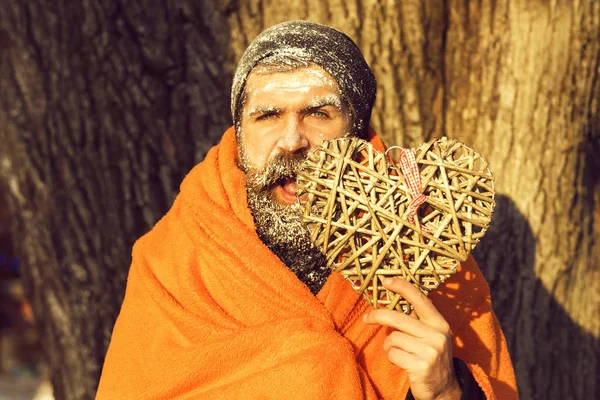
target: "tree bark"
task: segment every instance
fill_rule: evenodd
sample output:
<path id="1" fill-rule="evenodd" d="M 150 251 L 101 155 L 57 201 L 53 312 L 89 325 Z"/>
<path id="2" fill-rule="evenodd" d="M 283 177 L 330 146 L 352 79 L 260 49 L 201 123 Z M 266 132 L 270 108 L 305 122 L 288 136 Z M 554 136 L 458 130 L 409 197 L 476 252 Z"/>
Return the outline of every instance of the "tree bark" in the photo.
<path id="1" fill-rule="evenodd" d="M 23 260 L 23 276 L 39 325 L 57 399 L 93 399 L 111 332 L 123 297 L 133 241 L 150 228 L 172 203 L 184 174 L 197 163 L 228 125 L 228 81 L 221 79 L 229 35 L 221 29 L 223 17 L 211 2 L 155 2 L 85 1 L 31 2 L 4 0 L 0 20 L 1 65 L 0 156 L 2 191 L 15 217 L 12 229 L 14 241 Z"/>
<path id="2" fill-rule="evenodd" d="M 450 8 L 445 59 L 446 72 L 445 119 L 446 133 L 474 146 L 487 156 L 497 177 L 496 183 L 500 199 L 495 222 L 478 255 L 492 289 L 494 303 L 512 351 L 521 395 L 524 399 L 598 398 L 600 391 L 597 378 L 600 373 L 600 322 L 598 317 L 600 310 L 600 256 L 597 243 L 600 207 L 600 152 L 600 1 L 553 2 L 485 1 L 477 3 L 453 2 Z"/>
<path id="3" fill-rule="evenodd" d="M 12 234 L 24 260 L 23 273 L 44 338 L 57 399 L 92 399 L 112 327 L 121 303 L 132 242 L 151 227 L 170 206 L 182 177 L 205 153 L 230 122 L 228 99 L 232 73 L 247 44 L 266 27 L 290 19 L 308 19 L 340 28 L 357 42 L 378 79 L 378 98 L 371 123 L 389 144 L 412 146 L 446 134 L 474 147 L 488 159 L 497 178 L 498 204 L 492 226 L 475 254 L 492 290 L 495 309 L 508 340 L 522 399 L 596 398 L 600 395 L 596 377 L 600 372 L 600 251 L 595 239 L 600 232 L 600 1 L 545 2 L 517 0 L 447 1 L 287 0 L 285 7 L 273 0 L 233 0 L 219 4 L 209 1 L 141 1 L 25 2 L 7 0 L 0 15 L 0 42 L 2 46 L 0 126 L 0 186 L 15 217 Z"/>

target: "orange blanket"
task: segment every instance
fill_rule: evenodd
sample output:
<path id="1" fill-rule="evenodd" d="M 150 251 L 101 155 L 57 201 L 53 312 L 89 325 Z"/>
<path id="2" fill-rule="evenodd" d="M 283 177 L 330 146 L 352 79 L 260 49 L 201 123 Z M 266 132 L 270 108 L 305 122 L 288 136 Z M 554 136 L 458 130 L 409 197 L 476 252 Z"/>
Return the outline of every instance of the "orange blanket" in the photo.
<path id="1" fill-rule="evenodd" d="M 381 346 L 390 329 L 362 324 L 361 318 L 369 306 L 338 273 L 333 273 L 316 298 L 258 238 L 246 200 L 244 175 L 236 166 L 237 149 L 233 129 L 228 129 L 220 143 L 186 177 L 172 209 L 144 236 L 135 244 L 124 302 L 113 332 L 97 394 L 97 399 L 246 399 L 255 398 L 318 399 L 404 399 L 410 384 L 404 372 L 387 361 Z M 514 375 L 503 335 L 491 309 L 488 287 L 474 261 L 469 260 L 460 270 L 432 299 L 454 329 L 454 356 L 464 360 L 489 399 L 512 399 L 517 397 Z M 376 136 L 371 140 L 379 149 L 383 146 Z"/>

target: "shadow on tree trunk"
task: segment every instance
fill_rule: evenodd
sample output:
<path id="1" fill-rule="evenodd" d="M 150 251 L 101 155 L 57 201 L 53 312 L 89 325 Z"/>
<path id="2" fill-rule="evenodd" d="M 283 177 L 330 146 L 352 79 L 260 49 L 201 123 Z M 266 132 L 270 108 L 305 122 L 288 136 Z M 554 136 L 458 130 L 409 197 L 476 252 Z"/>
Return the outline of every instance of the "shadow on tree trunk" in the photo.
<path id="1" fill-rule="evenodd" d="M 550 290 L 536 275 L 535 266 L 536 241 L 528 221 L 510 198 L 504 195 L 498 195 L 495 213 L 490 229 L 474 253 L 476 259 L 481 260 L 480 267 L 490 286 L 494 308 L 505 334 L 515 369 L 520 394 L 523 399 L 543 399 L 554 398 L 552 393 L 571 393 L 571 399 L 588 399 L 597 398 L 595 376 L 598 367 L 596 354 L 590 354 L 590 349 L 600 349 L 600 341 L 577 324 L 558 302 Z"/>

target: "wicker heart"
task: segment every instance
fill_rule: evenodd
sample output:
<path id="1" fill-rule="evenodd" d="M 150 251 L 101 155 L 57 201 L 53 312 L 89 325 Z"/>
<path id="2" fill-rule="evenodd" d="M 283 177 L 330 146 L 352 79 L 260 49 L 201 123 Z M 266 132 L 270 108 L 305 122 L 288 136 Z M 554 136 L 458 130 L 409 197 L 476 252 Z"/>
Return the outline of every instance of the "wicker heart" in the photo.
<path id="1" fill-rule="evenodd" d="M 398 166 L 386 160 L 386 156 L 373 148 L 369 142 L 355 138 L 345 138 L 325 142 L 309 154 L 297 178 L 298 193 L 304 221 L 310 229 L 312 241 L 325 255 L 329 266 L 349 280 L 357 291 L 365 296 L 374 307 L 385 307 L 405 312 L 410 312 L 411 305 L 398 295 L 385 289 L 380 283 L 387 277 L 398 277 L 409 281 L 426 294 L 448 278 L 475 247 L 489 226 L 495 203 L 493 177 L 484 159 L 475 151 L 452 139 L 442 138 L 420 146 L 414 152 L 421 177 L 421 188 L 427 199 L 411 222 L 409 205 L 412 200 L 407 180 Z"/>

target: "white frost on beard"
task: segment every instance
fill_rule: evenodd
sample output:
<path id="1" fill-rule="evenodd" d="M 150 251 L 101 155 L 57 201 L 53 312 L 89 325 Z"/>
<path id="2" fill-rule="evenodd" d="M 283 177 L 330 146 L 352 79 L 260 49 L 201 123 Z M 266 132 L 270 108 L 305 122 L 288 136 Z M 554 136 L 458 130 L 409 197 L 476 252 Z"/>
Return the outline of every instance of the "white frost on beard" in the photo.
<path id="1" fill-rule="evenodd" d="M 296 157 L 270 160 L 264 168 L 258 169 L 250 165 L 242 149 L 240 149 L 240 167 L 246 173 L 248 180 L 246 187 L 249 207 L 253 216 L 258 236 L 273 253 L 316 295 L 324 284 L 331 271 L 326 264 L 326 260 L 322 253 L 315 247 L 310 238 L 310 232 L 302 222 L 299 204 L 288 205 L 279 203 L 273 196 L 273 189 L 281 178 L 295 178 L 297 172 L 304 157 Z"/>

